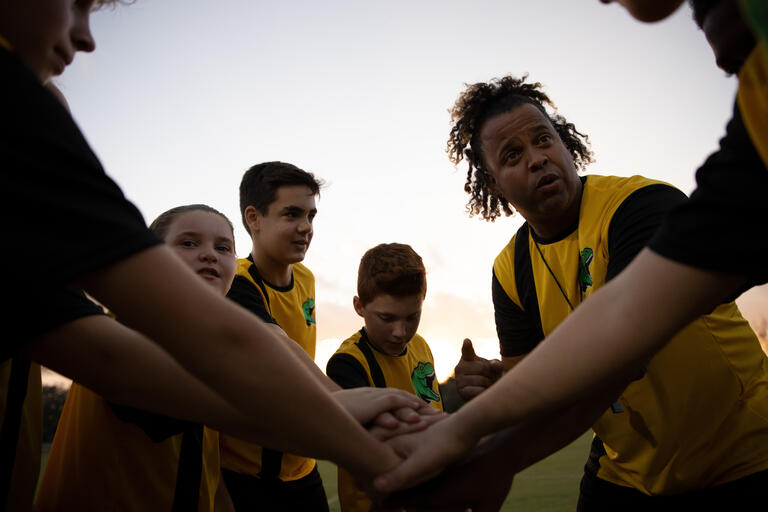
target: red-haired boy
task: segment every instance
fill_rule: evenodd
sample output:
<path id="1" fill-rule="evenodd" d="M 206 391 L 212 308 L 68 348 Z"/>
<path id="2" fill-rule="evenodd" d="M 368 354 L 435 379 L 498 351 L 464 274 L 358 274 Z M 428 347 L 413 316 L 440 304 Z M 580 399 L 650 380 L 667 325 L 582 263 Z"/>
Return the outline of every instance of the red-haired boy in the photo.
<path id="1" fill-rule="evenodd" d="M 344 389 L 363 387 L 392 387 L 411 392 L 439 411 L 444 410 L 436 378 L 432 353 L 426 341 L 416 333 L 419 324 L 426 291 L 426 272 L 421 257 L 407 244 L 391 243 L 378 245 L 363 254 L 358 271 L 358 294 L 353 299 L 354 310 L 364 319 L 364 327 L 342 343 L 327 365 L 326 374 Z M 338 491 L 343 512 L 370 510 L 371 503 L 346 471 L 339 469 Z"/>

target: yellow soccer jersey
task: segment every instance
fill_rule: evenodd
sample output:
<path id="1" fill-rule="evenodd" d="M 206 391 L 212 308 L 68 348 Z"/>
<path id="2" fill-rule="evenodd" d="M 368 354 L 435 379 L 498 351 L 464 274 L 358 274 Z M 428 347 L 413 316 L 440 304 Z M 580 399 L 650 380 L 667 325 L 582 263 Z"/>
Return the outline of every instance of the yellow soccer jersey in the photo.
<path id="1" fill-rule="evenodd" d="M 143 428 L 119 419 L 110 404 L 100 396 L 77 383 L 73 383 L 66 400 L 38 493 L 36 504 L 41 512 L 52 511 L 99 511 L 143 512 L 150 510 L 172 510 L 175 496 L 178 492 L 177 503 L 187 503 L 197 495 L 197 511 L 214 511 L 214 497 L 219 484 L 220 464 L 217 432 L 199 425 L 195 426 L 202 438 L 191 437 L 195 460 L 189 469 L 178 467 L 184 441 L 182 434 L 174 435 L 160 442 L 153 442 Z M 187 475 L 196 475 L 197 470 L 201 475 L 192 482 Z M 190 482 L 186 488 L 180 488 L 184 482 Z"/>
<path id="2" fill-rule="evenodd" d="M 288 336 L 301 346 L 308 355 L 314 359 L 316 344 L 315 298 L 314 276 L 308 268 L 299 263 L 293 264 L 292 281 L 288 286 L 282 287 L 273 285 L 264 280 L 250 258 L 239 260 L 235 279 L 227 296 L 266 321 L 278 324 Z M 242 474 L 263 478 L 277 476 L 280 480 L 287 481 L 297 480 L 306 476 L 312 471 L 317 461 L 313 459 L 262 448 L 261 446 L 222 434 L 220 441 L 221 447 L 222 468 Z"/>
<path id="3" fill-rule="evenodd" d="M 631 487 L 651 495 L 674 494 L 722 484 L 768 468 L 768 364 L 756 337 L 734 303 L 725 303 L 681 330 L 649 363 L 643 376 L 632 383 L 592 427 L 601 442 L 594 443 L 587 473 L 616 484 Z M 624 245 L 640 249 L 649 235 L 641 235 L 654 224 L 639 219 L 660 214 L 670 188 L 642 177 L 623 178 L 590 175 L 585 180 L 578 225 L 563 237 L 553 241 L 537 241 L 525 225 L 494 262 L 494 302 L 503 355 L 518 355 L 528 352 L 545 336 L 549 334 L 576 306 L 621 269 L 611 267 L 614 254 L 626 261 L 632 258 L 621 252 Z"/>
<path id="4" fill-rule="evenodd" d="M 29 510 L 32 505 L 40 471 L 42 435 L 42 395 L 40 366 L 20 358 L 13 358 L 0 363 L 0 392 L 4 396 L 0 403 L 0 423 L 2 427 L 2 456 L 0 463 L 2 474 L 0 497 L 3 501 L 6 510 L 20 511 Z"/>
<path id="5" fill-rule="evenodd" d="M 404 353 L 399 356 L 390 356 L 379 351 L 368 341 L 366 331 L 362 329 L 343 343 L 329 361 L 326 370 L 327 375 L 345 389 L 364 386 L 375 387 L 391 387 L 401 389 L 417 395 L 436 409 L 442 411 L 443 406 L 435 373 L 433 356 L 429 347 L 425 340 L 417 334 L 410 340 Z M 371 503 L 366 494 L 355 485 L 354 478 L 346 471 L 339 467 L 338 476 L 338 489 L 342 512 L 366 512 L 370 509 Z"/>

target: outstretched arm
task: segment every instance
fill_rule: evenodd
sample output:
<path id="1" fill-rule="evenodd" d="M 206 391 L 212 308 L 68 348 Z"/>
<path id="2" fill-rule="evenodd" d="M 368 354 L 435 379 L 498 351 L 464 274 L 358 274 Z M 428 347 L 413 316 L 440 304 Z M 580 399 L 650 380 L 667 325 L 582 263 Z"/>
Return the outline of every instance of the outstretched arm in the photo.
<path id="1" fill-rule="evenodd" d="M 680 264 L 645 249 L 625 270 L 576 309 L 552 334 L 493 386 L 475 398 L 447 420 L 434 426 L 429 432 L 440 435 L 444 448 L 437 452 L 422 451 L 400 454 L 409 458 L 393 471 L 376 480 L 377 489 L 386 492 L 404 487 L 405 482 L 420 479 L 419 475 L 434 475 L 447 465 L 461 457 L 484 436 L 527 422 L 542 420 L 562 408 L 569 408 L 588 395 L 590 417 L 583 420 L 586 425 L 591 424 L 611 401 L 598 393 L 608 385 L 618 391 L 635 377 L 637 367 L 659 350 L 678 330 L 697 317 L 708 312 L 737 289 L 744 278 L 710 272 Z"/>
<path id="2" fill-rule="evenodd" d="M 332 397 L 300 360 L 264 323 L 242 308 L 217 295 L 175 257 L 167 247 L 157 246 L 139 253 L 86 277 L 80 284 L 83 288 L 113 311 L 126 324 L 144 333 L 159 344 L 188 371 L 219 394 L 240 413 L 258 423 L 263 437 L 262 443 L 295 453 L 330 459 L 351 470 L 369 476 L 395 464 L 397 457 L 384 445 L 374 440 Z M 82 381 L 80 374 L 69 376 Z M 291 386 L 276 385 L 287 381 Z"/>

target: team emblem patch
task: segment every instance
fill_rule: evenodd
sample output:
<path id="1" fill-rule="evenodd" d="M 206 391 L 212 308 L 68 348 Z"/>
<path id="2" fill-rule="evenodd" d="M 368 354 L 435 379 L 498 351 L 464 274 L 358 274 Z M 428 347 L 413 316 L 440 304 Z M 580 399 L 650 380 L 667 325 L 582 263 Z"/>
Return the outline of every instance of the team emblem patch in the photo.
<path id="1" fill-rule="evenodd" d="M 589 267 L 593 260 L 594 254 L 593 249 L 586 247 L 580 252 L 579 263 L 579 284 L 581 292 L 584 293 L 587 289 L 593 285 L 593 282 Z"/>
<path id="2" fill-rule="evenodd" d="M 302 304 L 302 309 L 306 323 L 308 327 L 316 323 L 315 319 L 313 315 L 314 315 L 315 302 L 313 298 L 309 298 Z"/>
<path id="3" fill-rule="evenodd" d="M 432 388 L 435 378 L 435 372 L 433 364 L 429 362 L 419 362 L 412 372 L 411 377 L 417 396 L 426 402 L 439 402 L 440 398 L 439 394 L 435 392 Z"/>

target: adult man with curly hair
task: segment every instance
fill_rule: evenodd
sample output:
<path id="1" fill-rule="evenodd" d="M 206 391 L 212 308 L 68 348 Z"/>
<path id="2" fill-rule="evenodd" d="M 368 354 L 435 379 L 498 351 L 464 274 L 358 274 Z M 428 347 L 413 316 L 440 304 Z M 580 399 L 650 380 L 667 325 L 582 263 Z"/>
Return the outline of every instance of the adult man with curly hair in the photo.
<path id="1" fill-rule="evenodd" d="M 507 403 L 495 393 L 483 393 L 506 371 L 514 367 L 563 321 L 584 300 L 618 274 L 642 250 L 670 209 L 686 201 L 685 195 L 668 184 L 638 176 L 628 178 L 577 174 L 591 159 L 586 137 L 564 118 L 549 110 L 554 106 L 538 84 L 510 76 L 469 86 L 452 109 L 453 126 L 447 152 L 456 164 L 467 161 L 468 211 L 489 220 L 518 211 L 526 221 L 494 261 L 492 290 L 502 362 L 476 357 L 468 339 L 455 372 L 459 391 L 470 404 L 430 432 L 435 439 L 435 430 L 457 429 L 470 446 L 480 438 L 475 433 L 498 423 Z M 579 402 L 547 417 L 531 418 L 488 444 L 496 453 L 482 463 L 460 472 L 485 481 L 499 480 L 499 471 L 510 476 L 517 471 L 569 442 L 591 424 L 596 434 L 582 480 L 578 510 L 652 510 L 727 502 L 733 496 L 756 495 L 768 479 L 768 414 L 764 414 L 768 400 L 768 367 L 757 338 L 733 302 L 726 302 L 691 323 L 671 338 L 666 347 L 635 371 L 630 385 L 618 381 L 584 394 Z M 412 443 L 406 439 L 399 448 L 403 454 Z M 533 400 L 541 389 L 529 388 Z M 430 443 L 418 433 L 411 438 Z"/>

